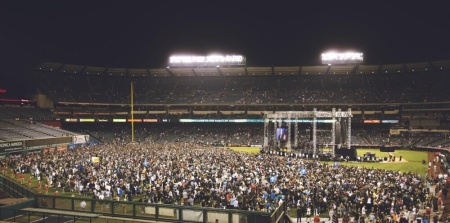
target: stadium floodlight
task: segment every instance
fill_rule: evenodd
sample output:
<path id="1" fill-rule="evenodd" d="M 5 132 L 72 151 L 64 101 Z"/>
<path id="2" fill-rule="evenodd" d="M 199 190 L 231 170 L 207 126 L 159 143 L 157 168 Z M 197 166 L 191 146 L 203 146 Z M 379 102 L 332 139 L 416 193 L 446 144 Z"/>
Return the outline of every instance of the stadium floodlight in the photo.
<path id="1" fill-rule="evenodd" d="M 170 56 L 169 61 L 169 66 L 210 66 L 231 65 L 245 65 L 245 57 L 241 55 L 210 55 L 206 56 L 190 55 L 173 55 L 175 56 Z"/>
<path id="2" fill-rule="evenodd" d="M 345 52 L 341 53 L 337 52 L 327 52 L 321 54 L 322 64 L 328 64 L 326 65 L 337 64 L 358 64 L 363 62 L 363 53 L 357 52 Z"/>

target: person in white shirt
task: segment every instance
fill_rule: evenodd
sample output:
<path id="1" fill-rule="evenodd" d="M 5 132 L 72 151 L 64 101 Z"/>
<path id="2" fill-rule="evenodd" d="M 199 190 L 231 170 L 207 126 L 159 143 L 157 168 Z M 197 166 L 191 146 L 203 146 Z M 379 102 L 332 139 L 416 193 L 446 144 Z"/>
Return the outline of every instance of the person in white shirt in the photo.
<path id="1" fill-rule="evenodd" d="M 239 206 L 239 204 L 237 203 L 239 203 L 237 199 L 236 198 L 232 204 L 234 207 L 235 208 L 237 209 Z"/>
<path id="2" fill-rule="evenodd" d="M 99 204 L 100 205 L 102 212 L 104 209 L 104 204 L 103 199 L 104 201 L 104 197 L 103 193 L 99 193 L 98 195 L 99 201 L 100 199 Z"/>
<path id="3" fill-rule="evenodd" d="M 412 211 L 409 215 L 409 218 L 413 220 L 413 222 L 416 218 L 417 214 L 417 208 L 415 207 L 413 207 Z"/>
<path id="4" fill-rule="evenodd" d="M 308 206 L 306 210 L 306 221 L 309 221 L 307 220 L 311 218 L 311 207 Z"/>
<path id="5" fill-rule="evenodd" d="M 329 213 L 329 220 L 331 220 L 333 218 L 334 212 L 333 208 L 330 208 Z"/>
<path id="6" fill-rule="evenodd" d="M 372 211 L 369 215 L 369 219 L 371 223 L 375 222 L 375 216 L 373 212 Z"/>

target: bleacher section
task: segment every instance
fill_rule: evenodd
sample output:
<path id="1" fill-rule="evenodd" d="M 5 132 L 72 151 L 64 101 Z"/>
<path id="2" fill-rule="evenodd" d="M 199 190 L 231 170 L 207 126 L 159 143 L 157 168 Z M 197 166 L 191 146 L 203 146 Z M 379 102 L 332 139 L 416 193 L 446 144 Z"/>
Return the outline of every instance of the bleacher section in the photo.
<path id="1" fill-rule="evenodd" d="M 26 140 L 35 139 L 53 138 L 58 137 L 79 135 L 78 134 L 58 128 L 43 124 L 38 122 L 49 120 L 55 120 L 56 116 L 47 110 L 43 110 L 32 107 L 20 107 L 2 106 L 0 109 L 0 141 Z"/>
<path id="2" fill-rule="evenodd" d="M 260 104 L 280 104 L 345 103 L 349 104 L 370 103 L 416 103 L 450 101 L 450 90 L 447 86 L 448 67 L 444 61 L 401 64 L 367 65 L 351 66 L 347 65 L 337 66 L 245 67 L 204 67 L 182 68 L 148 69 L 134 69 L 110 68 L 70 65 L 50 63 L 42 64 L 35 69 L 34 79 L 39 89 L 55 102 L 68 103 L 72 102 L 87 103 L 128 104 L 130 100 L 130 83 L 134 81 L 134 99 L 136 105 L 179 104 L 211 105 L 218 104 L 243 104 L 247 105 Z"/>
<path id="3" fill-rule="evenodd" d="M 73 136 L 78 134 L 72 132 L 41 124 L 33 122 L 27 121 L 16 120 L 0 119 L 0 140 L 4 141 L 19 140 L 38 139 L 58 137 L 67 136 Z"/>

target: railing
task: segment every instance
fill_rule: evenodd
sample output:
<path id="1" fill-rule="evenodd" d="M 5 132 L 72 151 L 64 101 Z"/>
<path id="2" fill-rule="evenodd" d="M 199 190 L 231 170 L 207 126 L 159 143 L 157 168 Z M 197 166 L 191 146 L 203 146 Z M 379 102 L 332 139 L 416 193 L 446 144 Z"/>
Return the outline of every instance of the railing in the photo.
<path id="1" fill-rule="evenodd" d="M 15 198 L 34 198 L 35 195 L 34 192 L 4 176 L 0 176 L 0 190 Z M 13 218 L 17 215 L 22 214 L 20 209 L 29 207 L 33 207 L 35 204 L 35 199 L 29 199 L 22 202 L 17 203 L 0 207 L 0 221 L 9 218 Z"/>
<path id="2" fill-rule="evenodd" d="M 284 217 L 286 213 L 287 210 L 286 205 L 287 205 L 286 202 L 284 202 L 271 214 L 270 219 L 272 223 L 284 222 Z"/>
<path id="3" fill-rule="evenodd" d="M 11 218 L 20 213 L 20 209 L 27 207 L 47 208 L 51 209 L 60 210 L 75 211 L 100 214 L 109 216 L 138 219 L 143 219 L 167 222 L 206 223 L 213 222 L 217 219 L 222 223 L 273 223 L 284 222 L 283 216 L 286 212 L 286 207 L 285 202 L 281 205 L 273 212 L 247 211 L 231 209 L 206 208 L 187 206 L 160 204 L 121 201 L 111 200 L 101 200 L 84 197 L 69 197 L 45 195 L 37 194 L 11 179 L 0 175 L 0 189 L 12 196 L 18 198 L 26 197 L 35 199 L 0 208 L 0 219 Z M 83 201 L 86 205 L 81 205 Z"/>
<path id="4" fill-rule="evenodd" d="M 30 198 L 34 198 L 35 194 L 34 192 L 8 178 L 4 176 L 0 176 L 0 190 L 4 191 L 5 192 L 11 196 L 15 198 L 24 198 L 22 197 Z"/>
<path id="5" fill-rule="evenodd" d="M 22 202 L 4 206 L 0 207 L 0 220 L 11 219 L 15 222 L 15 220 L 16 216 L 25 214 L 27 212 L 21 211 L 21 209 L 26 208 L 34 207 L 35 201 L 34 199 L 29 199 L 27 200 Z"/>
<path id="6" fill-rule="evenodd" d="M 284 203 L 276 211 L 272 212 L 247 211 L 228 209 L 208 208 L 174 205 L 146 203 L 109 200 L 101 200 L 84 197 L 65 197 L 45 195 L 36 195 L 35 198 L 38 208 L 45 208 L 61 210 L 85 212 L 125 218 L 143 219 L 167 222 L 176 222 L 203 223 L 214 222 L 217 218 L 219 222 L 232 223 L 271 223 L 284 222 L 283 215 L 287 212 Z"/>

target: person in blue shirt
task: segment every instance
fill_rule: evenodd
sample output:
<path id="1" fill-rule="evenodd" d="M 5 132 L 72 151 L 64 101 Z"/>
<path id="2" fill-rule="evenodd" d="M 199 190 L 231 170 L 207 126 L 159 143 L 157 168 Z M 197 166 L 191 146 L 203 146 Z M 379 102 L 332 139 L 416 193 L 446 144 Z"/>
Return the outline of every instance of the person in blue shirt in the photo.
<path id="1" fill-rule="evenodd" d="M 268 213 L 269 211 L 270 213 L 270 203 L 267 201 L 265 205 Z"/>
<path id="2" fill-rule="evenodd" d="M 270 199 L 272 202 L 275 198 L 275 194 L 273 190 L 270 195 Z"/>
<path id="3" fill-rule="evenodd" d="M 118 190 L 118 195 L 121 199 L 123 195 L 123 191 L 120 187 Z"/>

